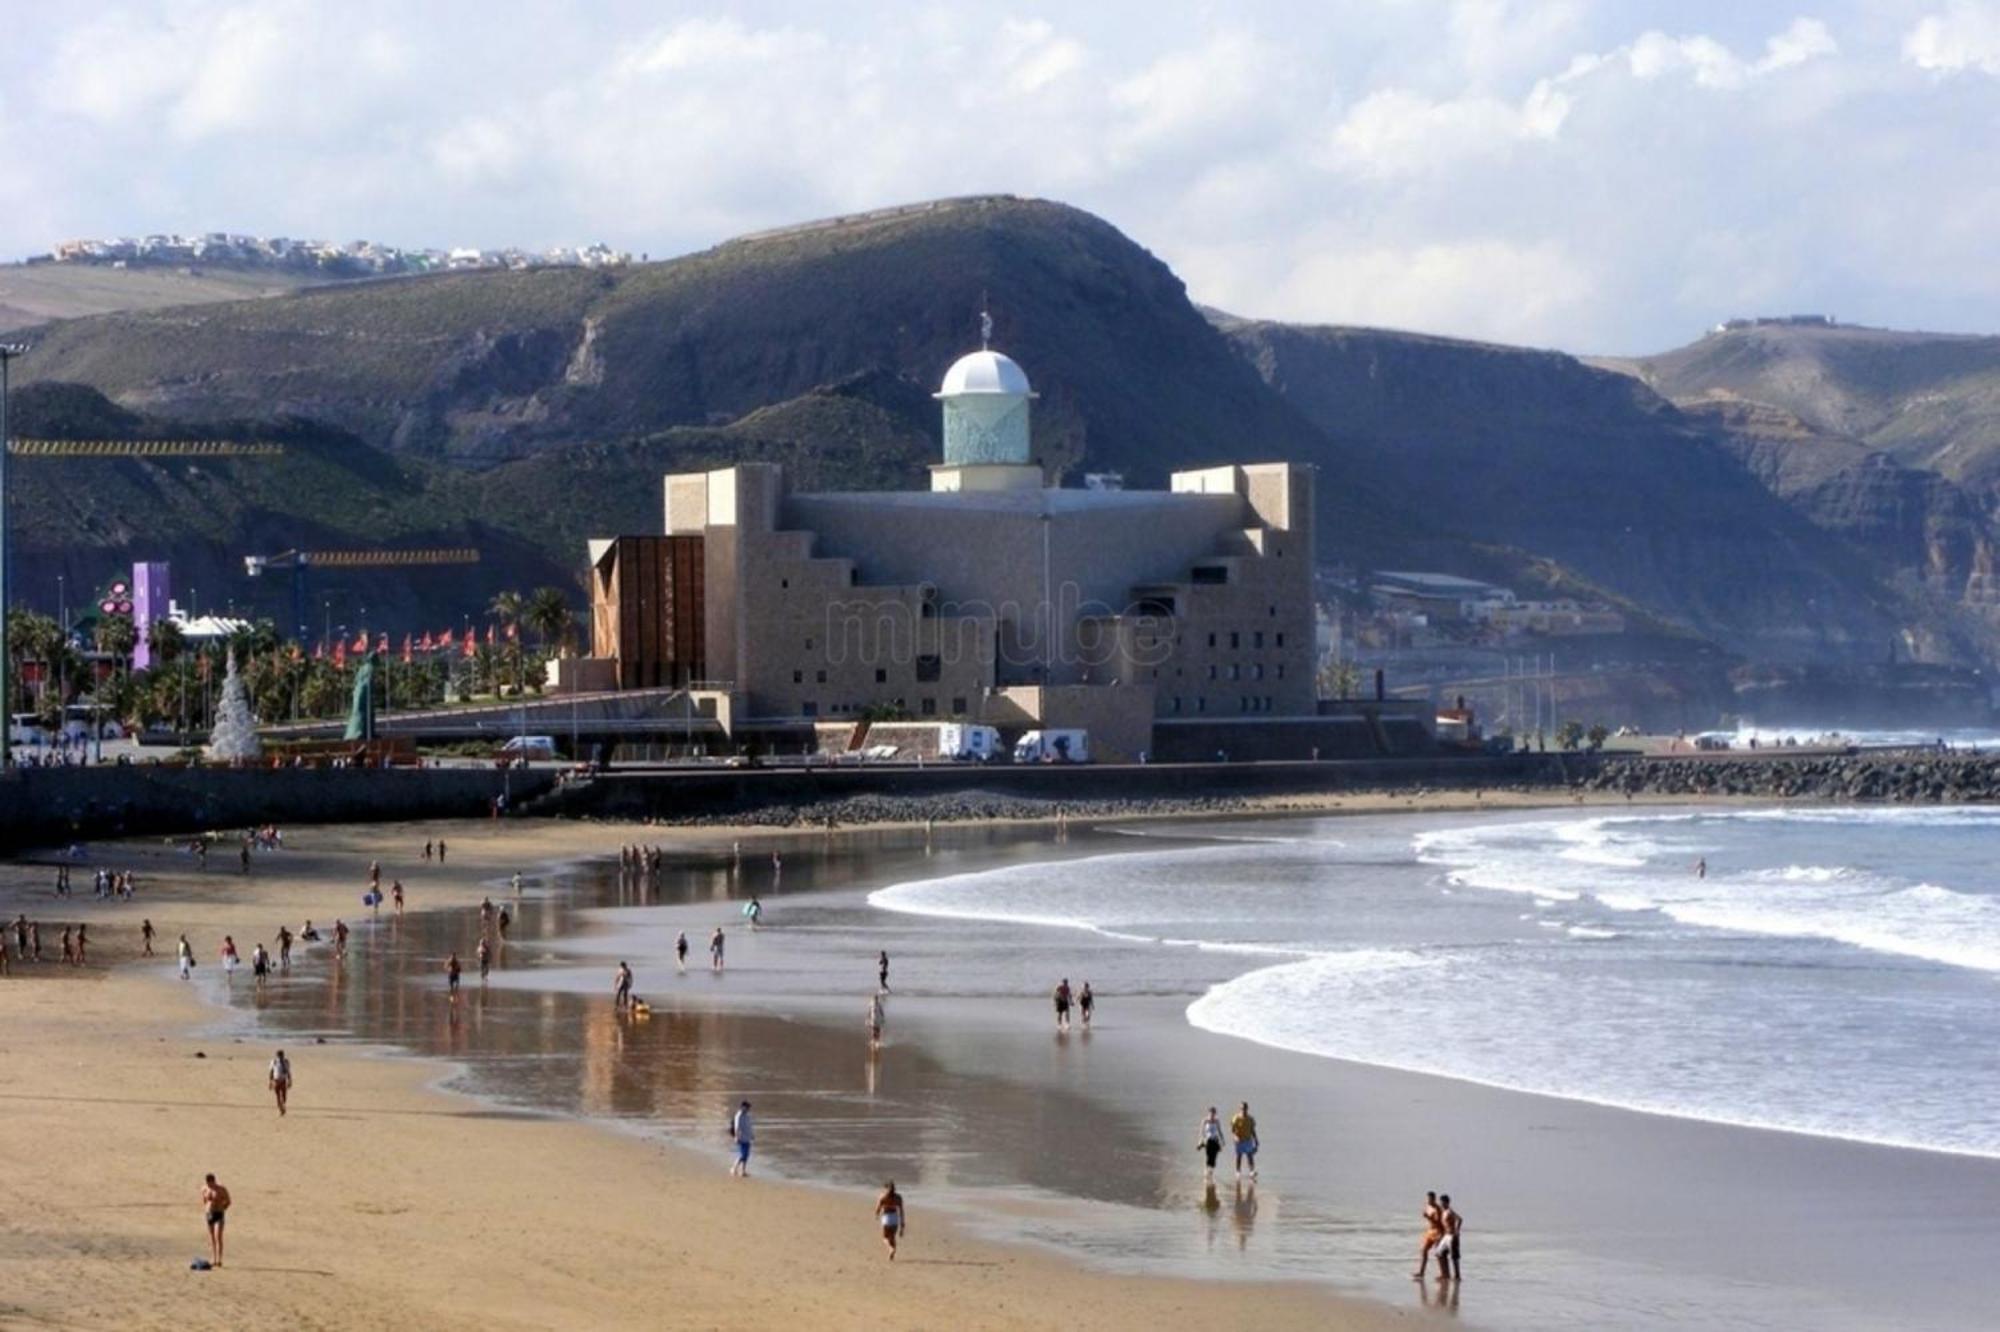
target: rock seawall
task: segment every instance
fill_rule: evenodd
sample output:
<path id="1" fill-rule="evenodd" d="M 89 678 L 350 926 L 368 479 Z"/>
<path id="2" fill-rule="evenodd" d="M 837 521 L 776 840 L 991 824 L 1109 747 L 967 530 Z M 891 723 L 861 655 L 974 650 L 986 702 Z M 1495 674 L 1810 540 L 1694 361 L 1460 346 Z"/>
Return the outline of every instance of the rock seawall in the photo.
<path id="1" fill-rule="evenodd" d="M 2000 800 L 2000 755 L 1837 755 L 1787 758 L 1604 758 L 1576 784 L 1580 790 L 1654 796 L 1730 796 L 1898 803 L 1980 803 Z"/>

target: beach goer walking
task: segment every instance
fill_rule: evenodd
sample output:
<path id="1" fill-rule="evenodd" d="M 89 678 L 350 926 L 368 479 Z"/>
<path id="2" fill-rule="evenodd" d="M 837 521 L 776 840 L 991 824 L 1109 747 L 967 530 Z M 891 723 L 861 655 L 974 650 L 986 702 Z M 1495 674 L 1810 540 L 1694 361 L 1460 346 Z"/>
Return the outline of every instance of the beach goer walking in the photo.
<path id="1" fill-rule="evenodd" d="M 279 966 L 281 971 L 289 971 L 290 959 L 293 940 L 293 935 L 286 926 L 281 925 L 276 935 L 279 947 Z"/>
<path id="2" fill-rule="evenodd" d="M 220 952 L 226 978 L 233 981 L 233 976 L 240 965 L 240 956 L 231 936 L 225 935 Z"/>
<path id="3" fill-rule="evenodd" d="M 379 861 L 371 860 L 368 870 L 370 890 L 378 890 L 381 871 Z"/>
<path id="4" fill-rule="evenodd" d="M 245 838 L 240 844 L 239 850 L 240 866 L 240 872 L 246 876 L 250 871 L 251 857 L 251 848 L 249 839 Z"/>
<path id="5" fill-rule="evenodd" d="M 335 928 L 336 959 L 344 959 L 346 954 L 349 931 L 343 920 L 337 918 Z"/>
<path id="6" fill-rule="evenodd" d="M 1239 1109 L 1230 1122 L 1230 1128 L 1234 1144 L 1236 1173 L 1240 1178 L 1247 1162 L 1251 1179 L 1257 1179 L 1256 1157 L 1259 1149 L 1259 1141 L 1256 1121 L 1246 1101 L 1241 1103 Z"/>
<path id="7" fill-rule="evenodd" d="M 750 1101 L 746 1099 L 741 1101 L 737 1110 L 730 1120 L 730 1131 L 735 1147 L 735 1158 L 730 1171 L 732 1176 L 747 1178 L 749 1161 L 753 1144 L 754 1131 Z"/>
<path id="8" fill-rule="evenodd" d="M 890 991 L 889 980 L 890 961 L 885 949 L 878 953 L 878 987 L 881 992 L 886 994 Z"/>
<path id="9" fill-rule="evenodd" d="M 287 1112 L 288 1093 L 292 1083 L 292 1070 L 285 1052 L 281 1048 L 275 1053 L 268 1070 L 267 1079 L 269 1088 L 274 1094 L 278 1112 L 282 1118 Z"/>
<path id="10" fill-rule="evenodd" d="M 206 1175 L 201 1195 L 201 1201 L 210 1248 L 212 1268 L 220 1268 L 223 1264 L 226 1214 L 232 1202 L 229 1191 L 211 1173 Z"/>
<path id="11" fill-rule="evenodd" d="M 480 923 L 480 931 L 482 936 L 488 933 L 492 927 L 494 907 L 489 897 L 483 900 L 479 911 Z"/>
<path id="12" fill-rule="evenodd" d="M 435 848 L 434 840 L 427 840 L 424 846 L 423 855 L 424 862 L 429 863 L 433 859 Z"/>
<path id="13" fill-rule="evenodd" d="M 449 994 L 455 1000 L 460 987 L 461 979 L 461 964 L 457 954 L 454 950 L 449 956 L 446 966 Z"/>
<path id="14" fill-rule="evenodd" d="M 269 955 L 261 942 L 253 946 L 252 960 L 253 976 L 256 987 L 262 988 L 269 974 Z"/>
<path id="15" fill-rule="evenodd" d="M 511 883 L 513 895 L 517 900 L 521 898 L 523 890 L 523 878 L 519 871 L 515 871 L 512 877 Z"/>
<path id="16" fill-rule="evenodd" d="M 87 926 L 79 924 L 76 931 L 75 950 L 75 965 L 82 966 L 87 963 Z"/>
<path id="17" fill-rule="evenodd" d="M 1695 869 L 1696 877 L 1705 880 L 1707 872 L 1707 865 L 1705 856 L 1698 859 Z"/>
<path id="18" fill-rule="evenodd" d="M 633 974 L 627 962 L 621 960 L 614 972 L 614 1009 L 622 1011 L 630 1006 L 633 981 Z"/>
<path id="19" fill-rule="evenodd" d="M 753 930 L 760 927 L 763 911 L 761 900 L 754 896 L 745 908 L 745 913 Z"/>
<path id="20" fill-rule="evenodd" d="M 721 971 L 724 966 L 725 937 L 722 928 L 718 926 L 714 930 L 710 940 L 709 949 L 711 956 L 711 967 L 713 971 Z"/>
<path id="21" fill-rule="evenodd" d="M 404 888 L 399 879 L 392 881 L 391 894 L 394 913 L 399 917 L 403 914 L 405 905 L 405 897 Z"/>
<path id="22" fill-rule="evenodd" d="M 892 1262 L 897 1256 L 898 1243 L 906 1228 L 906 1205 L 893 1180 L 887 1181 L 875 1207 L 875 1214 L 889 1258 Z"/>
<path id="23" fill-rule="evenodd" d="M 143 950 L 142 955 L 147 956 L 153 955 L 152 943 L 155 936 L 155 930 L 149 918 L 142 921 L 142 926 L 141 930 Z"/>
<path id="24" fill-rule="evenodd" d="M 437 857 L 439 865 L 442 866 L 446 860 L 447 850 L 447 844 L 444 838 L 439 838 L 437 844 Z"/>
<path id="25" fill-rule="evenodd" d="M 178 940 L 178 968 L 180 979 L 187 980 L 191 978 L 191 971 L 195 964 L 194 951 L 186 935 L 182 933 Z"/>
<path id="26" fill-rule="evenodd" d="M 683 931 L 678 933 L 675 943 L 675 949 L 677 968 L 680 972 L 685 972 L 686 960 L 689 949 L 689 944 L 686 933 Z"/>
<path id="27" fill-rule="evenodd" d="M 502 906 L 497 914 L 496 920 L 498 936 L 503 942 L 507 939 L 512 918 L 508 909 Z"/>
<path id="28" fill-rule="evenodd" d="M 75 966 L 75 949 L 73 939 L 73 930 L 69 927 L 65 927 L 62 932 L 60 941 L 63 964 L 67 966 Z"/>
<path id="29" fill-rule="evenodd" d="M 1063 978 L 1053 992 L 1053 1001 L 1055 1012 L 1056 1027 L 1059 1033 L 1066 1032 L 1070 1029 L 1070 1013 L 1072 1005 L 1072 993 L 1067 978 Z"/>
<path id="30" fill-rule="evenodd" d="M 1448 1263 L 1449 1275 L 1453 1281 L 1462 1280 L 1461 1249 L 1460 1237 L 1464 1218 L 1454 1208 L 1449 1194 L 1440 1194 L 1439 1199 L 1439 1217 L 1444 1234 L 1437 1247 L 1441 1280 Z"/>
<path id="31" fill-rule="evenodd" d="M 1217 1108 L 1211 1105 L 1198 1130 L 1198 1148 L 1205 1157 L 1204 1178 L 1212 1187 L 1215 1168 L 1223 1147 L 1224 1131 Z"/>
<path id="32" fill-rule="evenodd" d="M 482 984 L 488 979 L 491 965 L 492 948 L 490 940 L 483 936 L 478 942 L 476 954 Z"/>
<path id="33" fill-rule="evenodd" d="M 885 1016 L 881 997 L 879 994 L 870 996 L 866 1020 L 869 1035 L 870 1049 L 880 1049 Z"/>
<path id="34" fill-rule="evenodd" d="M 1090 983 L 1084 982 L 1078 997 L 1078 1007 L 1082 1025 L 1086 1030 L 1090 1027 L 1094 1011 L 1094 997 Z"/>
<path id="35" fill-rule="evenodd" d="M 1431 1191 L 1426 1193 L 1426 1200 L 1421 1213 L 1425 1228 L 1420 1244 L 1418 1269 L 1412 1274 L 1414 1280 L 1422 1280 L 1425 1276 L 1432 1251 L 1444 1237 L 1442 1214 L 1437 1192 Z"/>

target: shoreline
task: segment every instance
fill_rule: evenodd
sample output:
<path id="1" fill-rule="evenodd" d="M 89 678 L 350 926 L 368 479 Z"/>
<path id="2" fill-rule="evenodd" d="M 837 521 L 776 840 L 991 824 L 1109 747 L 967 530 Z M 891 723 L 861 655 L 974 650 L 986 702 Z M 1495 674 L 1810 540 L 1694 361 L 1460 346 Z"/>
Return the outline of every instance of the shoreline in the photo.
<path id="1" fill-rule="evenodd" d="M 370 833 L 409 847 L 440 825 L 454 844 L 450 878 L 410 884 L 427 912 L 469 908 L 552 830 L 458 824 L 316 829 L 302 835 L 311 849 L 260 854 L 248 884 L 234 872 L 180 873 L 159 846 L 98 843 L 92 863 L 141 865 L 135 903 L 54 902 L 18 864 L 6 866 L 5 914 L 55 905 L 94 926 L 93 964 L 79 974 L 0 978 L 16 1131 L 43 1144 L 0 1188 L 11 1200 L 0 1265 L 9 1317 L 151 1326 L 185 1323 L 169 1304 L 247 1290 L 234 1273 L 250 1272 L 264 1313 L 351 1328 L 421 1318 L 441 1326 L 549 1326 L 575 1322 L 585 1307 L 594 1326 L 657 1326 L 662 1317 L 753 1328 L 810 1315 L 817 1326 L 1021 1326 L 1068 1318 L 1108 1327 L 1156 1327 L 1162 1319 L 1227 1323 L 1249 1290 L 1231 1284 L 1109 1273 L 1029 1247 L 974 1236 L 911 1197 L 917 1209 L 906 1259 L 890 1270 L 867 1223 L 867 1197 L 805 1183 L 728 1180 L 694 1144 L 660 1144 L 588 1120 L 499 1109 L 452 1089 L 449 1064 L 340 1043 L 289 1045 L 297 1075 L 292 1116 L 279 1121 L 261 1084 L 267 1041 L 216 1029 L 234 1010 L 172 989 L 172 936 L 193 926 L 203 988 L 218 934 L 264 938 L 247 920 L 332 920 L 360 877 Z M 1319 1286 L 1261 1282 L 1254 1290 L 1261 1325 L 1369 1329 L 1401 1323 L 1400 1313 Z M 222 1271 L 160 1281 L 203 1249 L 193 1197 L 202 1170 L 213 1169 L 237 1194 L 230 1263 Z M 533 848 L 536 866 L 614 850 L 612 824 L 564 828 L 558 855 Z M 622 829 L 675 851 L 713 849 L 716 830 Z M 160 929 L 158 976 L 135 974 L 137 920 L 149 914 Z M 522 1197 L 536 1198 L 529 1235 L 517 1215 Z"/>

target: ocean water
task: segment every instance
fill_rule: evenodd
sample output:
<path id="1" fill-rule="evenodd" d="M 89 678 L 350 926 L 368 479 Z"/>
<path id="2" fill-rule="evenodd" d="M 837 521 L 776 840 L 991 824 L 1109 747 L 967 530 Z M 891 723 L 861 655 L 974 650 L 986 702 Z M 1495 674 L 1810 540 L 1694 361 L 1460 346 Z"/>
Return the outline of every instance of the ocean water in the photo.
<path id="1" fill-rule="evenodd" d="M 1180 983 L 1195 994 L 1185 1016 L 1196 1027 L 1273 1047 L 1685 1118 L 2000 1158 L 2000 908 L 2000 810 L 1977 808 L 1780 808 L 1287 821 L 1266 835 L 1242 827 L 1174 828 L 1174 841 L 1096 856 L 1059 874 L 1032 863 L 901 884 L 875 891 L 868 901 L 886 911 L 1089 932 L 1132 960 L 1099 986 Z"/>

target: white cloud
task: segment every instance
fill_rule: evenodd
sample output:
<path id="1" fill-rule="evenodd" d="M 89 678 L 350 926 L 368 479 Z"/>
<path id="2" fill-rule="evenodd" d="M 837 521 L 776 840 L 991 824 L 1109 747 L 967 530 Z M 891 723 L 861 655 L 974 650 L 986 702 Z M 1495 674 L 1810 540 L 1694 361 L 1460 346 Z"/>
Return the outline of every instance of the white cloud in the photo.
<path id="1" fill-rule="evenodd" d="M 1255 315 L 1392 324 L 1605 351 L 1656 350 L 1752 303 L 1897 323 L 2000 328 L 2000 281 L 1990 281 L 1991 107 L 1970 80 L 1947 96 L 1931 76 L 2000 69 L 1995 0 L 1927 0 L 1905 18 L 1886 0 L 1821 0 L 1764 28 L 1738 0 L 1676 0 L 1644 11 L 1583 0 L 1249 0 L 1221 11 L 1206 0 L 1110 0 L 1068 8 L 1031 0 L 1000 15 L 935 0 L 826 0 L 816 7 L 677 5 L 663 22 L 658 0 L 593 0 L 557 22 L 525 0 L 123 0 L 123 10 L 39 5 L 14 21 L 1 55 L 0 253 L 26 254 L 67 236 L 214 228 L 442 245 L 552 245 L 599 239 L 657 256 L 699 248 L 745 230 L 900 201 L 985 190 L 1057 197 L 1104 215 L 1177 269 L 1195 297 Z"/>
<path id="2" fill-rule="evenodd" d="M 1902 48 L 1904 58 L 1920 68 L 1944 74 L 1973 70 L 2000 77 L 2000 5 L 1970 0 L 1952 0 L 1943 11 L 1925 16 L 1905 37 Z"/>

